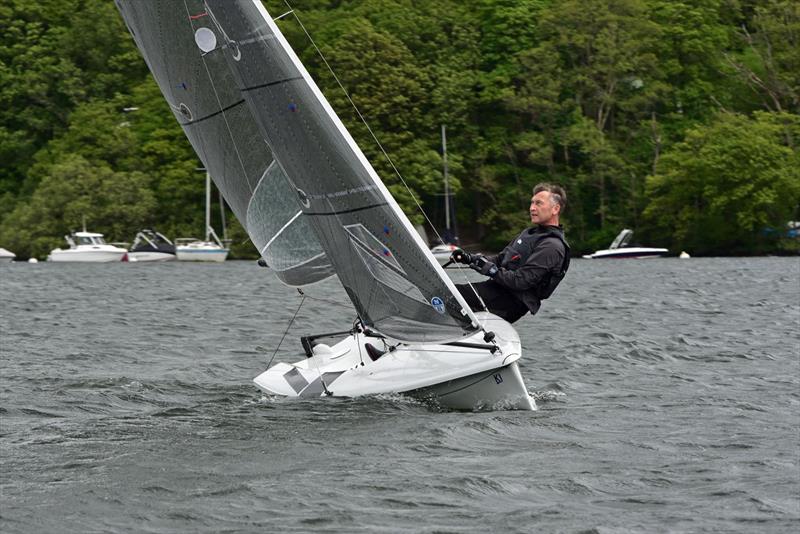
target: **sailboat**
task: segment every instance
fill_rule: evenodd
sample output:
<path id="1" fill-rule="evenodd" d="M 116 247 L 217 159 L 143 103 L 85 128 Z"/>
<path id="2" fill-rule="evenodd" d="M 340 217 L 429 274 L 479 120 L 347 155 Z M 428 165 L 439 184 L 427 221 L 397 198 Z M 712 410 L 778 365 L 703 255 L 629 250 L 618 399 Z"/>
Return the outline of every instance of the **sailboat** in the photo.
<path id="1" fill-rule="evenodd" d="M 116 0 L 117 6 L 175 116 L 218 187 L 261 255 L 261 261 L 286 285 L 301 288 L 336 274 L 354 308 L 355 319 L 348 331 L 303 337 L 304 357 L 295 363 L 277 362 L 254 379 L 255 385 L 269 395 L 296 397 L 348 397 L 392 393 L 428 398 L 445 407 L 466 410 L 480 408 L 535 409 L 517 364 L 522 352 L 519 336 L 510 324 L 487 312 L 473 312 L 438 263 L 351 136 L 259 0 L 187 0 L 179 5 L 169 1 Z"/>
<path id="2" fill-rule="evenodd" d="M 440 238 L 440 242 L 431 248 L 431 252 L 441 265 L 449 264 L 453 252 L 457 247 L 453 242 L 455 239 L 455 234 L 451 226 L 451 212 L 449 180 L 447 158 L 446 131 L 446 126 L 442 123 L 441 128 L 442 145 L 443 165 L 445 224 L 445 235 Z"/>
<path id="3" fill-rule="evenodd" d="M 206 177 L 205 229 L 206 229 L 205 239 L 201 240 L 194 238 L 177 238 L 175 241 L 175 255 L 177 260 L 182 261 L 223 262 L 226 260 L 229 250 L 224 246 L 211 225 L 210 219 L 211 191 L 211 179 L 210 174 L 207 170 Z"/>

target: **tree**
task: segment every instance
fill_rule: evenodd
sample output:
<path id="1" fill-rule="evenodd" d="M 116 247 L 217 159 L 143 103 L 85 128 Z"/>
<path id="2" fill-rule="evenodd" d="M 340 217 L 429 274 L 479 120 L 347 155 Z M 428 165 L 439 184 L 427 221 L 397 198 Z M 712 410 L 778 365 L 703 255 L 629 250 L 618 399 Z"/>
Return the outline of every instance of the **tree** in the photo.
<path id="1" fill-rule="evenodd" d="M 771 111 L 799 113 L 800 109 L 800 3 L 788 0 L 768 0 L 764 5 L 756 7 L 751 30 L 744 23 L 739 31 L 739 36 L 746 45 L 745 52 L 738 57 L 731 54 L 726 55 L 729 62 L 737 72 L 761 99 L 763 107 Z"/>
<path id="2" fill-rule="evenodd" d="M 65 244 L 59 237 L 73 230 L 79 230 L 85 220 L 88 229 L 102 229 L 109 239 L 120 240 L 129 239 L 152 218 L 155 207 L 155 200 L 145 175 L 140 172 L 115 172 L 105 165 L 93 165 L 80 155 L 71 155 L 50 166 L 39 168 L 46 171 L 30 201 L 18 205 L 0 225 L 0 242 L 8 243 L 18 256 L 45 257 L 54 247 Z"/>
<path id="3" fill-rule="evenodd" d="M 719 113 L 711 124 L 698 126 L 688 131 L 685 140 L 663 155 L 657 174 L 650 176 L 647 183 L 650 202 L 644 213 L 656 235 L 671 242 L 673 250 L 687 249 L 694 253 L 726 255 L 773 251 L 780 245 L 763 234 L 766 228 L 784 228 L 800 203 L 800 153 L 784 144 L 787 130 L 797 134 L 800 129 L 800 119 L 796 115 L 759 113 L 752 118 L 737 114 Z"/>

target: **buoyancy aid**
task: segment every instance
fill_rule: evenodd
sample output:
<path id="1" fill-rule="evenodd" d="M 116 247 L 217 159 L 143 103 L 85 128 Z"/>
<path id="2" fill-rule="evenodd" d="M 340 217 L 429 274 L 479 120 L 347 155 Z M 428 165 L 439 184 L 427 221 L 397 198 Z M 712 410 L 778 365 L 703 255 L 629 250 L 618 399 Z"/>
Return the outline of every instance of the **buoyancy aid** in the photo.
<path id="1" fill-rule="evenodd" d="M 525 264 L 540 242 L 546 239 L 556 239 L 562 243 L 564 248 L 564 256 L 560 267 L 549 271 L 546 278 L 533 290 L 535 295 L 539 300 L 548 299 L 565 276 L 570 264 L 570 247 L 564 237 L 563 230 L 553 226 L 526 229 L 513 241 L 506 247 L 500 260 L 500 267 L 512 270 Z"/>

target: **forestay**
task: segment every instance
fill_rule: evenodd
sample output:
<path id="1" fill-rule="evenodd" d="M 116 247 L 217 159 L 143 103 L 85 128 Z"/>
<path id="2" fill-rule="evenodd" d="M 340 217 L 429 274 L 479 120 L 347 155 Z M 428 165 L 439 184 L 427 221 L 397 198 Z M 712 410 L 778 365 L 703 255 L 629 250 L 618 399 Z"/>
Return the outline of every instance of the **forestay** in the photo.
<path id="1" fill-rule="evenodd" d="M 224 119 L 232 109 L 242 116 L 248 108 L 260 134 L 248 130 L 249 145 L 227 156 L 242 159 L 242 151 L 263 149 L 257 145 L 265 142 L 277 161 L 270 167 L 265 156 L 261 157 L 265 182 L 273 185 L 272 174 L 283 176 L 290 184 L 289 194 L 303 211 L 294 221 L 307 221 L 312 233 L 295 232 L 293 239 L 319 242 L 364 324 L 390 337 L 406 341 L 440 341 L 472 333 L 478 328 L 477 319 L 413 228 L 258 0 L 222 0 L 202 2 L 186 2 L 185 22 L 191 24 L 197 56 L 220 73 L 225 60 L 239 90 L 235 92 L 225 78 L 226 99 L 216 105 Z M 282 218 L 279 223 L 257 203 L 251 203 L 247 221 L 260 227 L 286 225 L 275 230 L 281 238 L 295 223 Z M 197 122 L 198 111 L 182 109 L 174 95 L 179 79 L 172 77 L 163 89 L 183 125 Z M 200 154 L 216 139 L 198 134 L 193 128 L 186 127 L 187 135 L 201 138 L 192 142 Z M 164 9 L 138 9 L 139 2 L 120 2 L 122 12 L 163 11 L 176 4 L 163 1 Z M 276 195 L 284 199 L 285 187 L 261 194 L 254 184 L 253 191 L 266 202 Z M 214 121 L 216 117 L 200 112 L 204 122 Z M 219 124 L 217 131 L 228 134 L 227 124 Z M 278 243 L 269 240 L 263 245 L 268 251 Z M 170 55 L 169 47 L 157 53 Z M 163 69 L 172 73 L 175 65 Z M 219 86 L 217 79 L 209 91 Z"/>
<path id="2" fill-rule="evenodd" d="M 214 45 L 214 32 L 195 32 L 203 26 L 195 24 L 191 17 L 206 10 L 203 2 L 117 0 L 116 4 L 170 107 L 201 160 L 256 247 L 280 279 L 289 285 L 300 286 L 321 280 L 335 274 L 301 209 L 300 202 L 259 131 L 254 117 L 244 101 L 220 49 Z"/>

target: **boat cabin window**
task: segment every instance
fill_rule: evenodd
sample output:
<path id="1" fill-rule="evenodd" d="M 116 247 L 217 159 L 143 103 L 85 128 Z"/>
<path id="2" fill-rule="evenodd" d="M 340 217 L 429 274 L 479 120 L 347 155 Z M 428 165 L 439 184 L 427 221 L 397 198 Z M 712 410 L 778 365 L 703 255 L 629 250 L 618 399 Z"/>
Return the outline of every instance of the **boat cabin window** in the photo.
<path id="1" fill-rule="evenodd" d="M 77 245 L 102 245 L 106 243 L 103 237 L 83 236 L 77 236 Z"/>

